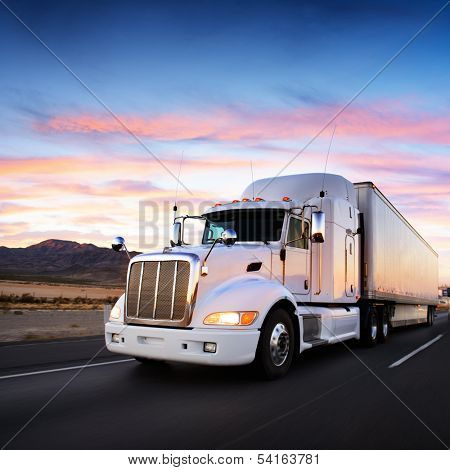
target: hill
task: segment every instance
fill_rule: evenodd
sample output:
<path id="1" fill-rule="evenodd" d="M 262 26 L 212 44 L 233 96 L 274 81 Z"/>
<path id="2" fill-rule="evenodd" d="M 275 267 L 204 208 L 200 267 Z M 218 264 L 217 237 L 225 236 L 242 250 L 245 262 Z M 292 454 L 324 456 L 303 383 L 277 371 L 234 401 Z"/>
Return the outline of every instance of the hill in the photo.
<path id="1" fill-rule="evenodd" d="M 104 248 L 91 244 L 82 244 L 72 241 L 51 239 L 23 248 L 16 248 L 0 247 L 0 279 L 52 282 L 110 285 L 124 286 L 128 263 L 128 258 L 125 252 L 118 253 L 108 248 Z M 132 251 L 131 257 L 139 253 Z"/>

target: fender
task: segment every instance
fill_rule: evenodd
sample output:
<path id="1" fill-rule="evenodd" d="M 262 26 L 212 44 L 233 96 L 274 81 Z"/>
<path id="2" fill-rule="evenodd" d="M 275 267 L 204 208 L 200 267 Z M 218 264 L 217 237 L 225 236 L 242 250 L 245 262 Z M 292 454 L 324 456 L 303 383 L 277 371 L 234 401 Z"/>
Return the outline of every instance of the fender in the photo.
<path id="1" fill-rule="evenodd" d="M 208 315 L 215 312 L 232 311 L 258 311 L 259 313 L 256 322 L 248 327 L 239 327 L 243 329 L 250 329 L 261 328 L 265 318 L 272 306 L 281 300 L 288 300 L 296 310 L 296 303 L 292 294 L 279 281 L 267 279 L 257 275 L 253 276 L 246 275 L 233 278 L 220 284 L 211 290 L 199 300 L 195 306 L 192 320 L 190 326 L 206 328 L 211 327 L 203 324 L 204 318 Z"/>

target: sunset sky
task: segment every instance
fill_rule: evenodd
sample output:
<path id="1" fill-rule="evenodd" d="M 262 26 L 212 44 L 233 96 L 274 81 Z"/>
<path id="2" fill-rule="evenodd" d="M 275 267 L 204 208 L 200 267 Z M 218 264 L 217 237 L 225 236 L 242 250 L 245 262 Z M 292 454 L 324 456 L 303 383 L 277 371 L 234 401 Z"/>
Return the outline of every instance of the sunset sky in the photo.
<path id="1" fill-rule="evenodd" d="M 108 246 L 113 235 L 124 235 L 131 250 L 166 245 L 180 157 L 185 152 L 181 178 L 179 198 L 198 212 L 199 203 L 236 199 L 251 179 L 250 160 L 256 179 L 275 175 L 296 153 L 446 2 L 442 1 L 412 2 L 260 1 L 98 1 L 33 2 L 6 0 L 7 4 L 40 39 L 98 96 L 159 159 L 160 163 L 147 153 L 5 7 L 0 4 L 0 245 L 23 247 L 52 237 Z M 354 181 L 373 181 L 440 254 L 440 280 L 450 284 L 450 6 L 386 69 L 336 121 L 336 131 L 327 169 Z M 329 127 L 283 174 L 323 171 L 333 125 Z M 147 201 L 156 226 L 149 225 L 139 239 L 139 201 Z"/>

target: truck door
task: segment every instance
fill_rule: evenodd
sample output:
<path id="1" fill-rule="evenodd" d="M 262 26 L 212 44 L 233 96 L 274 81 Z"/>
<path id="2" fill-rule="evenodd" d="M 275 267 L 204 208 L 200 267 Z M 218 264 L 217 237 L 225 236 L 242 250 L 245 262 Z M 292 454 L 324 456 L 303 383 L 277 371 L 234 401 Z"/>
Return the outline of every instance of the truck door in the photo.
<path id="1" fill-rule="evenodd" d="M 286 238 L 286 249 L 285 272 L 284 278 L 286 287 L 293 293 L 303 295 L 309 294 L 310 290 L 309 268 L 310 264 L 310 260 L 309 221 L 304 220 L 305 234 L 305 238 L 302 238 L 301 227 L 301 218 L 291 215 L 288 221 L 288 228 Z"/>
<path id="2" fill-rule="evenodd" d="M 347 297 L 354 297 L 356 289 L 355 282 L 355 241 L 353 236 L 346 235 L 345 240 L 345 289 Z"/>

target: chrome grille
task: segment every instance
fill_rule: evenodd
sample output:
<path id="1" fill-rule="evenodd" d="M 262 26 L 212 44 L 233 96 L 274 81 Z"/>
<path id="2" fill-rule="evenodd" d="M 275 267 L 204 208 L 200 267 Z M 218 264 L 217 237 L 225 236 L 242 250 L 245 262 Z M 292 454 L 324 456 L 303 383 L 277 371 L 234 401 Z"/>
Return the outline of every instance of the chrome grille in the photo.
<path id="1" fill-rule="evenodd" d="M 132 319 L 138 319 L 147 320 L 149 324 L 153 321 L 176 322 L 182 322 L 189 313 L 188 295 L 190 274 L 190 262 L 181 260 L 172 260 L 168 261 L 154 261 L 136 262 L 131 265 L 127 293 L 127 318 Z"/>
<path id="2" fill-rule="evenodd" d="M 128 294 L 127 311 L 129 316 L 134 316 L 137 314 L 138 296 L 138 291 L 140 280 L 140 276 L 141 268 L 140 263 L 134 263 L 131 267 L 128 284 Z"/>

